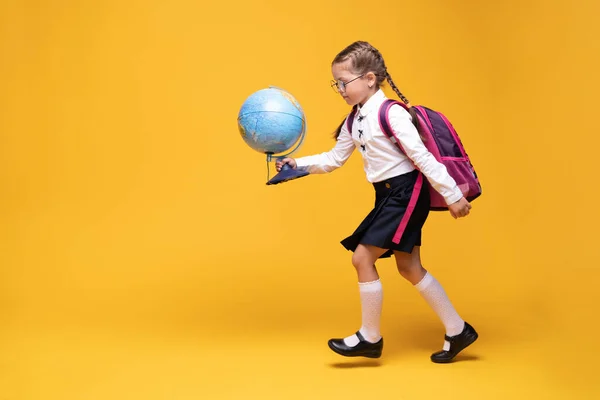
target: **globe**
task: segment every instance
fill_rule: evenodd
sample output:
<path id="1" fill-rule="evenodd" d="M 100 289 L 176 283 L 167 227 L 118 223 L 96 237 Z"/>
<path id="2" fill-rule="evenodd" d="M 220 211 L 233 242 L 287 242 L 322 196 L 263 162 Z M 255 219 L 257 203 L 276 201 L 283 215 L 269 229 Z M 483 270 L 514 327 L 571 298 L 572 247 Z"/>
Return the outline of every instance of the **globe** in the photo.
<path id="1" fill-rule="evenodd" d="M 269 155 L 281 153 L 287 151 L 297 142 L 304 137 L 306 126 L 304 112 L 298 102 L 288 91 L 272 86 L 265 89 L 259 90 L 248 97 L 241 107 L 238 117 L 238 129 L 245 143 L 258 152 Z"/>
<path id="2" fill-rule="evenodd" d="M 306 123 L 304 113 L 298 101 L 288 92 L 280 88 L 270 86 L 269 88 L 259 90 L 248 97 L 241 107 L 238 117 L 238 129 L 244 141 L 253 149 L 266 155 L 267 169 L 272 158 L 276 153 L 278 158 L 283 158 L 295 152 L 302 144 L 306 131 Z M 292 169 L 288 164 L 284 164 L 278 174 L 268 181 L 266 185 L 274 185 L 309 175 L 308 171 L 300 169 Z M 296 144 L 295 148 L 285 154 L 280 154 L 291 149 Z"/>

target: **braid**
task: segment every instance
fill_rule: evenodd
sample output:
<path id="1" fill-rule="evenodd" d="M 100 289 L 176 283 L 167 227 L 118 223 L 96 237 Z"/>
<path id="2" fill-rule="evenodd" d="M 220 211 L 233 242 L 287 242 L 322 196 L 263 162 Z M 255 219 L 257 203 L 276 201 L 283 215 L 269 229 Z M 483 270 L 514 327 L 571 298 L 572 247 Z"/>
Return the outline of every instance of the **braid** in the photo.
<path id="1" fill-rule="evenodd" d="M 408 111 L 411 116 L 413 124 L 417 130 L 422 141 L 425 142 L 426 140 L 425 136 L 422 134 L 420 125 L 418 117 L 414 108 L 410 104 L 408 99 L 402 94 L 393 81 L 390 74 L 386 70 L 385 75 L 386 73 L 386 78 L 391 87 L 394 91 L 400 98 L 408 107 Z"/>
<path id="2" fill-rule="evenodd" d="M 393 81 L 390 74 L 386 71 L 386 78 L 391 87 L 394 91 L 406 105 L 410 106 L 409 100 L 402 94 Z"/>
<path id="3" fill-rule="evenodd" d="M 375 65 L 377 65 L 376 71 L 374 71 L 377 78 L 377 82 L 378 86 L 382 84 L 384 80 L 388 79 L 395 91 L 402 97 L 401 95 L 391 80 L 391 78 L 387 72 L 387 68 L 383 57 L 380 51 L 374 47 L 369 45 L 369 49 L 375 57 L 376 61 Z"/>

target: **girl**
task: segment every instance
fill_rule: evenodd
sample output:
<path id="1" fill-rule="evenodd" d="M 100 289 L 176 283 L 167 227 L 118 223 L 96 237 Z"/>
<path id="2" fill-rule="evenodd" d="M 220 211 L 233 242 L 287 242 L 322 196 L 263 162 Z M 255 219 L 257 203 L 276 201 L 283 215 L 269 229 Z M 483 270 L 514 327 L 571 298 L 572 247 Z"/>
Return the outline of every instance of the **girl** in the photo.
<path id="1" fill-rule="evenodd" d="M 332 339 L 327 343 L 333 351 L 344 356 L 381 357 L 383 339 L 380 334 L 380 319 L 382 307 L 383 291 L 375 265 L 377 259 L 394 255 L 399 273 L 415 287 L 441 320 L 446 331 L 443 349 L 431 355 L 431 361 L 438 363 L 450 362 L 457 354 L 476 340 L 478 335 L 474 328 L 462 319 L 455 310 L 441 285 L 420 263 L 421 230 L 428 216 L 430 200 L 427 188 L 423 187 L 398 245 L 392 240 L 407 209 L 411 195 L 419 174 L 423 173 L 433 187 L 445 198 L 452 216 L 456 218 L 467 216 L 471 207 L 444 166 L 427 150 L 419 135 L 416 115 L 397 105 L 392 106 L 389 111 L 390 124 L 406 153 L 402 153 L 381 130 L 378 120 L 379 106 L 387 99 L 380 87 L 386 79 L 405 104 L 409 102 L 397 88 L 388 72 L 381 53 L 367 42 L 357 41 L 341 51 L 332 62 L 333 88 L 350 105 L 356 108 L 352 131 L 348 131 L 345 119 L 338 128 L 335 135 L 337 142 L 334 148 L 328 152 L 296 159 L 286 158 L 275 163 L 278 171 L 285 163 L 294 168 L 303 168 L 312 173 L 328 173 L 342 166 L 357 147 L 362 156 L 367 179 L 375 187 L 375 208 L 368 214 L 352 235 L 340 242 L 346 249 L 353 251 L 352 262 L 357 272 L 362 314 L 362 325 L 357 332 L 342 339 Z"/>

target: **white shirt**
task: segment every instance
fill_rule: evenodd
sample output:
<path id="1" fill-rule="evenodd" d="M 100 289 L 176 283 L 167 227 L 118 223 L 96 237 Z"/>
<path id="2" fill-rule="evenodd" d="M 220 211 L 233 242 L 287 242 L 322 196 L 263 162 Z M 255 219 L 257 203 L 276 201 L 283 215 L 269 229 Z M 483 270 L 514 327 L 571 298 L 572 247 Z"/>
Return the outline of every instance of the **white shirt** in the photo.
<path id="1" fill-rule="evenodd" d="M 461 199 L 463 195 L 453 178 L 449 175 L 445 166 L 437 161 L 433 155 L 426 148 L 413 124 L 411 115 L 401 105 L 394 105 L 389 110 L 389 120 L 392 128 L 407 154 L 402 153 L 398 148 L 381 130 L 378 119 L 379 107 L 388 98 L 380 88 L 362 107 L 358 107 L 353 124 L 352 133 L 348 132 L 346 123 L 344 123 L 336 144 L 330 151 L 315 155 L 302 157 L 295 159 L 298 168 L 306 169 L 311 173 L 328 173 L 342 166 L 357 148 L 362 156 L 367 180 L 372 183 L 381 181 L 413 171 L 416 165 L 428 180 L 435 190 L 445 198 L 447 204 L 451 204 Z"/>

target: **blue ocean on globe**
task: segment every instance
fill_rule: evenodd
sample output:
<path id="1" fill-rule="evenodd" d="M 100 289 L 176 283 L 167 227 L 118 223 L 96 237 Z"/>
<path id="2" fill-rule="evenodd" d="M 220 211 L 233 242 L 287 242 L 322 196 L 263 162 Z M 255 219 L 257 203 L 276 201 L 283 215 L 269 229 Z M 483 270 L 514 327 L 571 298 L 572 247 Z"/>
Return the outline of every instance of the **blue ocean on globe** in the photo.
<path id="1" fill-rule="evenodd" d="M 306 127 L 304 113 L 300 105 L 291 94 L 282 89 L 274 87 L 270 87 L 258 91 L 249 96 L 243 104 L 238 114 L 238 127 L 243 140 L 253 149 L 264 154 L 276 154 L 284 152 L 292 147 L 303 135 Z"/>

